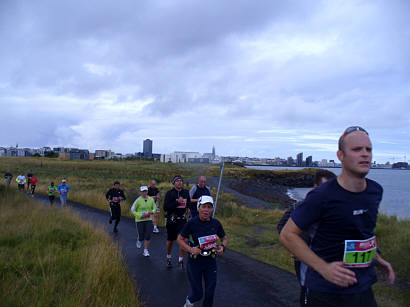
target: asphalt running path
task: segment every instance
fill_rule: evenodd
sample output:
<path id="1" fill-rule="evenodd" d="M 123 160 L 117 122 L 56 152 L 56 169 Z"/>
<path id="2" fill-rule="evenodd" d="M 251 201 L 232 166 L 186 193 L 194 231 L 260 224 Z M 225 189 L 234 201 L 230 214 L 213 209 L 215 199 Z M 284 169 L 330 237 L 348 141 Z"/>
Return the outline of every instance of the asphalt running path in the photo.
<path id="1" fill-rule="evenodd" d="M 112 231 L 113 225 L 108 224 L 109 213 L 105 211 L 68 200 L 71 210 L 79 214 L 82 219 L 90 222 L 96 227 L 104 229 L 112 238 L 121 250 L 130 276 L 136 283 L 136 287 L 140 289 L 141 299 L 150 307 L 182 307 L 190 288 L 186 273 L 177 267 L 178 252 L 176 241 L 173 250 L 173 262 L 174 266 L 170 269 L 166 268 L 165 254 L 166 233 L 164 228 L 160 228 L 160 234 L 152 234 L 150 250 L 151 257 L 142 257 L 143 249 L 136 249 L 136 229 L 134 220 L 123 216 L 118 227 L 119 231 L 116 235 Z M 299 287 L 295 276 L 288 272 L 261 262 L 227 249 L 223 256 L 217 258 L 218 270 L 218 281 L 215 296 L 214 306 L 298 306 Z M 48 204 L 48 197 L 41 195 L 36 195 L 36 199 Z M 59 202 L 57 199 L 54 205 L 59 206 Z M 194 306 L 202 306 L 199 302 Z"/>

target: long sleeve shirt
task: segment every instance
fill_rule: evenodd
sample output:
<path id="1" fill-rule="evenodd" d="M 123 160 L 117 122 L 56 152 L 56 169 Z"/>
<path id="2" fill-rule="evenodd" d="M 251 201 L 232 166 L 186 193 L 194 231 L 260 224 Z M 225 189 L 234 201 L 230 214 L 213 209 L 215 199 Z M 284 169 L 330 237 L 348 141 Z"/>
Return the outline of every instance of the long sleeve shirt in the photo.
<path id="1" fill-rule="evenodd" d="M 152 214 L 156 212 L 156 206 L 153 198 L 149 196 L 145 200 L 144 198 L 140 196 L 134 202 L 131 208 L 131 213 L 135 216 L 135 220 L 136 222 L 147 221 L 152 220 Z"/>

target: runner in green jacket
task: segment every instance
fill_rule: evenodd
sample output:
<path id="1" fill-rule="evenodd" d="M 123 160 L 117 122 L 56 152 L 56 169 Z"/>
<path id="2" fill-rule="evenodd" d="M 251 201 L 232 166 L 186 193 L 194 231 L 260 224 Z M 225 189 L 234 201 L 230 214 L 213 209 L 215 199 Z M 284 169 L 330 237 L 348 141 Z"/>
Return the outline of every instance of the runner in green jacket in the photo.
<path id="1" fill-rule="evenodd" d="M 141 247 L 144 240 L 144 250 L 143 255 L 146 257 L 150 256 L 149 251 L 148 251 L 151 235 L 153 231 L 152 215 L 156 212 L 156 205 L 154 199 L 148 195 L 148 186 L 140 186 L 141 195 L 134 202 L 131 208 L 131 212 L 135 217 L 136 225 L 138 233 L 138 239 L 136 244 L 137 248 Z"/>

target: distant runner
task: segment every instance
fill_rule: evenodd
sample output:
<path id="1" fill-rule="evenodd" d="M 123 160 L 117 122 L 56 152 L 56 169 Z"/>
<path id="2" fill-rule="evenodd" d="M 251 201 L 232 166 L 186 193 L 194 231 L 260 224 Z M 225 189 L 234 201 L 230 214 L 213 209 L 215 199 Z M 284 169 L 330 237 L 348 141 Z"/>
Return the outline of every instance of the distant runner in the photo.
<path id="1" fill-rule="evenodd" d="M 138 234 L 138 239 L 136 245 L 138 249 L 144 246 L 143 256 L 148 257 L 150 256 L 149 247 L 151 236 L 153 229 L 152 217 L 156 210 L 156 206 L 153 198 L 148 195 L 148 186 L 141 186 L 140 189 L 141 195 L 134 202 L 131 208 L 131 213 L 135 216 L 135 220 Z"/>
<path id="2" fill-rule="evenodd" d="M 49 184 L 47 191 L 48 189 L 48 195 L 50 203 L 50 206 L 53 206 L 55 198 L 55 193 L 57 192 L 57 188 L 55 187 L 54 182 L 51 182 L 50 185 Z"/>
<path id="3" fill-rule="evenodd" d="M 27 174 L 27 193 L 29 193 L 31 184 L 31 179 L 33 175 L 32 170 L 30 170 Z"/>
<path id="4" fill-rule="evenodd" d="M 16 181 L 18 185 L 18 189 L 19 191 L 23 191 L 24 193 L 25 188 L 26 178 L 23 173 L 19 173 L 21 174 L 18 176 L 17 175 Z"/>
<path id="5" fill-rule="evenodd" d="M 159 190 L 156 186 L 157 182 L 154 180 L 152 180 L 150 185 L 148 188 L 148 196 L 150 196 L 154 199 L 156 206 L 156 211 L 153 216 L 153 233 L 159 233 L 158 224 L 158 218 L 160 211 L 159 200 L 161 195 Z"/>
<path id="6" fill-rule="evenodd" d="M 119 180 L 114 182 L 114 187 L 107 191 L 106 195 L 106 199 L 108 200 L 110 208 L 110 214 L 109 223 L 111 224 L 114 219 L 115 221 L 113 231 L 115 233 L 119 232 L 118 231 L 117 227 L 120 221 L 121 215 L 121 207 L 120 203 L 122 200 L 126 200 L 123 190 L 120 189 L 120 184 Z"/>
<path id="7" fill-rule="evenodd" d="M 178 175 L 173 178 L 172 183 L 175 187 L 166 193 L 164 204 L 164 210 L 166 213 L 166 220 L 167 238 L 166 249 L 167 253 L 166 258 L 168 267 L 172 267 L 172 258 L 171 254 L 173 242 L 176 240 L 178 235 L 187 221 L 186 217 L 187 211 L 187 205 L 190 201 L 189 192 L 182 188 L 183 180 L 181 176 Z M 179 248 L 179 253 L 178 264 L 181 269 L 184 269 L 183 259 L 184 255 L 184 252 L 182 248 Z"/>
<path id="8" fill-rule="evenodd" d="M 192 218 L 198 215 L 197 206 L 197 202 L 200 197 L 204 195 L 211 196 L 211 192 L 209 187 L 207 186 L 206 185 L 206 177 L 204 176 L 200 176 L 198 180 L 198 184 L 194 185 L 190 190 L 189 192 L 191 200 L 190 207 L 189 205 L 191 219 Z"/>
<path id="9" fill-rule="evenodd" d="M 191 285 L 191 292 L 187 297 L 184 307 L 191 307 L 202 298 L 203 294 L 202 279 L 204 279 L 205 295 L 202 306 L 207 307 L 213 306 L 214 294 L 217 281 L 217 272 L 216 255 L 222 255 L 227 244 L 227 238 L 224 230 L 220 222 L 216 219 L 212 218 L 213 204 L 213 198 L 210 196 L 201 196 L 198 201 L 198 216 L 186 223 L 179 236 L 177 242 L 183 249 L 191 255 L 188 261 L 187 270 L 188 278 Z M 221 244 L 217 246 L 219 239 Z"/>
<path id="10" fill-rule="evenodd" d="M 66 183 L 66 179 L 64 179 L 60 182 L 62 183 L 59 185 L 57 190 L 59 194 L 61 206 L 63 208 L 66 206 L 68 193 L 70 190 L 69 186 Z"/>
<path id="11" fill-rule="evenodd" d="M 307 265 L 297 259 L 292 255 L 294 259 L 294 264 L 296 276 L 298 280 L 301 287 L 300 298 L 300 306 L 304 306 L 305 302 L 305 293 L 306 289 L 305 285 L 306 277 Z M 337 176 L 333 173 L 324 169 L 320 169 L 316 171 L 314 179 L 314 188 L 316 188 L 330 179 L 331 179 Z M 301 201 L 290 205 L 288 209 L 285 212 L 281 219 L 278 223 L 277 228 L 279 234 L 289 219 L 292 212 L 303 202 Z M 317 225 L 312 225 L 309 230 L 302 233 L 300 237 L 305 241 L 307 245 L 310 245 L 310 237 L 313 237 L 315 232 L 317 228 Z"/>
<path id="12" fill-rule="evenodd" d="M 342 173 L 336 178 L 332 179 L 311 191 L 301 205 L 296 208 L 291 217 L 281 232 L 280 239 L 284 246 L 297 258 L 309 266 L 306 277 L 306 306 L 341 306 L 352 307 L 377 306 L 372 289 L 372 284 L 377 280 L 374 268 L 375 263 L 386 271 L 388 284 L 394 284 L 395 275 L 390 263 L 382 259 L 377 251 L 377 242 L 374 231 L 376 224 L 379 207 L 382 198 L 383 188 L 376 182 L 366 178 L 372 164 L 372 145 L 367 132 L 362 127 L 354 126 L 346 129 L 339 139 L 337 155 L 342 164 Z M 300 237 L 303 231 L 307 231 L 314 223 L 319 223 L 309 248 Z"/>
<path id="13" fill-rule="evenodd" d="M 34 197 L 34 194 L 38 180 L 33 174 L 30 180 L 31 188 L 31 192 L 30 192 L 32 197 Z"/>
<path id="14" fill-rule="evenodd" d="M 6 186 L 9 187 L 11 183 L 11 181 L 13 177 L 12 173 L 11 173 L 8 169 L 5 173 L 4 177 L 6 182 Z"/>

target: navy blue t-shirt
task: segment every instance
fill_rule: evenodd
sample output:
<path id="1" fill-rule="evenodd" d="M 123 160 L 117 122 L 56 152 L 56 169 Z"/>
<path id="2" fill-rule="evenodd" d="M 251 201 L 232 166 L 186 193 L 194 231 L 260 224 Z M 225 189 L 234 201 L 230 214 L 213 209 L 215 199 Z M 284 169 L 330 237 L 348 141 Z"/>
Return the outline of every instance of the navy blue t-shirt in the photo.
<path id="1" fill-rule="evenodd" d="M 346 190 L 339 185 L 336 177 L 310 192 L 300 206 L 292 213 L 291 218 L 300 229 L 307 230 L 313 223 L 318 223 L 317 229 L 313 236 L 311 243 L 311 249 L 321 258 L 327 262 L 339 261 L 343 261 L 344 249 L 345 240 L 364 240 L 374 236 L 374 230 L 376 226 L 379 205 L 382 199 L 383 189 L 377 182 L 367 179 L 367 186 L 365 191 L 357 193 L 351 192 Z M 366 268 L 357 268 L 351 269 L 355 272 L 358 283 L 348 288 L 343 288 L 327 281 L 318 273 L 309 267 L 306 278 L 306 286 L 315 291 L 331 293 L 358 293 L 369 289 L 376 280 L 373 264 Z"/>
<path id="2" fill-rule="evenodd" d="M 203 221 L 199 219 L 199 215 L 186 223 L 183 228 L 180 234 L 185 238 L 189 238 L 189 245 L 192 247 L 198 246 L 199 244 L 198 238 L 213 235 L 217 235 L 221 239 L 226 235 L 221 223 L 216 219 L 212 218 L 208 221 Z"/>

